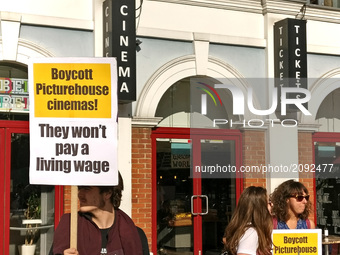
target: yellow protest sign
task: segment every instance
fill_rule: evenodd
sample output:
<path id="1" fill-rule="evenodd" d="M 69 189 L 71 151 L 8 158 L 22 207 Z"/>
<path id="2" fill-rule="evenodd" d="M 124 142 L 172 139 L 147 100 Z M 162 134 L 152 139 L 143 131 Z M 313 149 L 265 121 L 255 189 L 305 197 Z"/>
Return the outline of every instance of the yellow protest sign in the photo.
<path id="1" fill-rule="evenodd" d="M 301 230 L 273 230 L 273 255 L 290 254 L 301 254 L 317 255 L 322 254 L 321 233 L 321 229 L 303 229 Z"/>
<path id="2" fill-rule="evenodd" d="M 34 71 L 34 109 L 35 117 L 49 117 L 86 118 L 111 118 L 111 92 L 112 94 L 111 82 L 110 71 L 111 67 L 109 63 L 33 63 Z"/>

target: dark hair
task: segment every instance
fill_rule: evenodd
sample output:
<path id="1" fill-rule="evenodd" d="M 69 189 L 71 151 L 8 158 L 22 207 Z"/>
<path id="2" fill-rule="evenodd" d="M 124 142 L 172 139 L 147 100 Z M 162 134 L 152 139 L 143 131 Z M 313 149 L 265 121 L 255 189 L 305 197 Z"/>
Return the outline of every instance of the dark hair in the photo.
<path id="1" fill-rule="evenodd" d="M 118 185 L 116 186 L 98 186 L 100 193 L 111 192 L 112 194 L 111 198 L 111 202 L 114 207 L 115 208 L 119 208 L 120 204 L 121 204 L 122 192 L 124 190 L 124 186 L 122 177 L 119 171 L 118 173 Z"/>
<path id="2" fill-rule="evenodd" d="M 231 254 L 237 254 L 237 247 L 239 246 L 239 242 L 247 229 L 251 227 L 256 230 L 258 237 L 258 245 L 257 254 L 270 254 L 271 244 L 272 246 L 271 235 L 273 227 L 272 218 L 268 210 L 267 203 L 267 192 L 265 188 L 261 187 L 250 186 L 243 191 L 241 195 L 231 220 L 226 229 L 224 236 L 226 239 L 224 250 Z"/>
<path id="3" fill-rule="evenodd" d="M 287 201 L 291 196 L 298 195 L 303 195 L 304 192 L 307 196 L 309 193 L 306 187 L 301 183 L 297 181 L 293 180 L 288 180 L 279 185 L 270 196 L 272 204 L 273 204 L 272 211 L 277 219 L 281 221 L 287 221 L 289 217 L 288 212 L 289 205 Z M 311 208 L 311 202 L 308 200 L 305 209 L 303 213 L 298 216 L 304 220 L 308 218 Z"/>

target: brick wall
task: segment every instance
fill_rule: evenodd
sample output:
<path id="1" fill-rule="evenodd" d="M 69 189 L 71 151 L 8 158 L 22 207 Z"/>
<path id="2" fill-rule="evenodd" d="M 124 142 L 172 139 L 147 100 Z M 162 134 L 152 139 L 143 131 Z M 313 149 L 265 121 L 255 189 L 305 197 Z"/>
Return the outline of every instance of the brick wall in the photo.
<path id="1" fill-rule="evenodd" d="M 149 242 L 150 251 L 152 246 L 152 228 L 151 224 L 152 222 L 151 218 L 152 202 L 152 159 L 151 136 L 151 128 L 132 128 L 132 218 L 137 226 L 141 227 L 146 234 Z"/>
<path id="2" fill-rule="evenodd" d="M 308 132 L 299 132 L 298 135 L 298 142 L 299 160 L 299 164 L 309 164 L 309 165 L 314 163 L 313 160 L 313 156 L 312 137 L 312 133 Z M 308 190 L 311 197 L 310 198 L 313 204 L 313 210 L 309 218 L 314 221 L 314 205 L 315 193 L 314 178 L 313 173 L 300 173 L 299 180 L 299 181 L 305 185 Z"/>
<path id="3" fill-rule="evenodd" d="M 265 164 L 265 132 L 258 130 L 245 130 L 242 137 L 243 139 L 243 146 L 242 150 L 243 156 L 243 161 L 242 166 L 258 166 Z M 259 186 L 266 187 L 266 175 L 262 173 L 244 173 L 244 188 L 254 185 L 255 186 Z"/>

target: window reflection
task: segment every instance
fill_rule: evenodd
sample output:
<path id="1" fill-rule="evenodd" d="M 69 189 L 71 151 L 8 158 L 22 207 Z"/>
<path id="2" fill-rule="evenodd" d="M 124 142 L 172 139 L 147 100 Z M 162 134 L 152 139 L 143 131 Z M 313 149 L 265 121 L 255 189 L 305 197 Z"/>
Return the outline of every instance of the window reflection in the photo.
<path id="1" fill-rule="evenodd" d="M 322 6 L 333 7 L 339 8 L 340 6 L 340 1 L 338 0 L 309 0 L 309 3 L 312 4 L 318 5 Z"/>
<path id="2" fill-rule="evenodd" d="M 336 178 L 324 178 L 324 172 L 319 173 L 316 169 L 316 191 L 317 199 L 316 197 L 317 207 L 317 223 L 318 227 L 322 229 L 327 228 L 331 235 L 340 235 L 340 218 L 339 214 L 340 202 L 340 196 L 339 192 L 340 186 L 340 180 L 336 175 Z M 330 164 L 333 166 L 332 171 L 335 172 L 339 172 L 340 164 L 340 144 L 336 142 L 327 143 L 315 142 L 315 162 L 316 166 Z"/>
<path id="3" fill-rule="evenodd" d="M 49 254 L 52 244 L 54 228 L 54 186 L 29 185 L 29 135 L 13 133 L 11 139 L 11 171 L 10 194 L 10 245 L 9 243 L 10 254 L 18 255 L 24 244 L 36 249 L 34 254 Z"/>

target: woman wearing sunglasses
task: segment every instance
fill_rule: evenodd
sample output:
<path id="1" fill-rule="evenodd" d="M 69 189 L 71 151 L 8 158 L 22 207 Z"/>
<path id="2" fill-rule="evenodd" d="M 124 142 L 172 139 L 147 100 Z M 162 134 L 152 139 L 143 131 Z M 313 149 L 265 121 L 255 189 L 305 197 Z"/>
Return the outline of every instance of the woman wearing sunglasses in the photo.
<path id="1" fill-rule="evenodd" d="M 272 205 L 271 211 L 274 216 L 273 223 L 275 229 L 314 229 L 315 227 L 314 222 L 308 219 L 311 209 L 311 203 L 309 199 L 310 197 L 307 188 L 301 183 L 293 180 L 289 180 L 284 182 L 277 187 L 271 195 L 270 198 Z"/>

